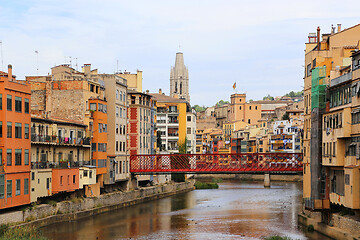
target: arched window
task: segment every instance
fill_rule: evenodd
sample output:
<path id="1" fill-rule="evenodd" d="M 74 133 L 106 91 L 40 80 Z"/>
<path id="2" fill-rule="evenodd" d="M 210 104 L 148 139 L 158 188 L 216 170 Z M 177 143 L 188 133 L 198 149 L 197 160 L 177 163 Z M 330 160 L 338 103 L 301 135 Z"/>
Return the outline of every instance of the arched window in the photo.
<path id="1" fill-rule="evenodd" d="M 175 82 L 175 93 L 177 93 L 177 82 Z"/>
<path id="2" fill-rule="evenodd" d="M 182 83 L 180 83 L 180 94 L 182 94 Z"/>

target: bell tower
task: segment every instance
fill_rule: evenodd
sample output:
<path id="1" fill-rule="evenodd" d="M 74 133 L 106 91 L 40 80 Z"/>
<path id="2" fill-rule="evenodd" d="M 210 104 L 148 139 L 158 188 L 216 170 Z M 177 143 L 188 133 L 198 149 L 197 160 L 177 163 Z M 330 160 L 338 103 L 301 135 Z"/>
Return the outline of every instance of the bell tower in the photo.
<path id="1" fill-rule="evenodd" d="M 189 81 L 188 70 L 186 66 L 184 64 L 183 53 L 179 52 L 176 55 L 175 66 L 171 68 L 170 77 L 170 95 L 171 97 L 175 97 L 177 96 L 184 99 L 188 102 L 190 103 L 189 86 Z"/>

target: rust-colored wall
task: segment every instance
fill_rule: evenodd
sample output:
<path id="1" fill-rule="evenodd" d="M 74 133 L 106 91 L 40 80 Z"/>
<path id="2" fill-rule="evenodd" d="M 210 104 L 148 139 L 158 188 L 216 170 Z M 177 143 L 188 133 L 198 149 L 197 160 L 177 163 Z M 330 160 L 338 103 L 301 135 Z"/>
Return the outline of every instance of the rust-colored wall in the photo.
<path id="1" fill-rule="evenodd" d="M 55 194 L 61 192 L 70 192 L 79 189 L 79 169 L 77 168 L 72 168 L 58 169 L 54 168 L 52 172 L 52 193 Z M 74 181 L 74 177 L 75 179 L 75 184 Z M 61 182 L 61 178 L 62 176 L 62 180 Z"/>
<path id="2" fill-rule="evenodd" d="M 0 120 L 2 123 L 2 137 L 0 137 L 0 148 L 2 151 L 2 166 L 0 166 L 0 174 L 4 174 L 5 180 L 4 184 L 5 186 L 5 195 L 3 199 L 0 199 L 0 209 L 22 205 L 30 203 L 30 158 L 29 160 L 29 164 L 25 165 L 25 150 L 31 150 L 30 129 L 31 118 L 30 113 L 25 113 L 25 99 L 29 99 L 29 109 L 31 104 L 31 89 L 29 85 L 25 84 L 25 81 L 16 81 L 15 77 L 12 74 L 12 67 L 9 66 L 8 73 L 3 73 L 0 77 L 0 94 L 2 94 L 2 108 L 0 111 Z M 21 149 L 21 165 L 15 165 L 15 149 Z M 15 112 L 15 97 L 21 97 L 21 112 Z M 21 123 L 21 138 L 15 138 L 15 123 Z M 7 195 L 7 180 L 12 180 L 12 196 L 8 198 Z M 24 179 L 29 179 L 29 193 L 24 196 Z M 7 110 L 7 95 L 12 95 L 12 110 Z M 11 149 L 12 157 L 11 165 L 7 166 L 7 149 Z M 7 138 L 7 122 L 11 122 L 12 124 L 11 138 Z M 25 124 L 29 124 L 29 138 L 26 139 L 24 134 Z M 20 194 L 16 196 L 16 180 L 20 179 Z"/>

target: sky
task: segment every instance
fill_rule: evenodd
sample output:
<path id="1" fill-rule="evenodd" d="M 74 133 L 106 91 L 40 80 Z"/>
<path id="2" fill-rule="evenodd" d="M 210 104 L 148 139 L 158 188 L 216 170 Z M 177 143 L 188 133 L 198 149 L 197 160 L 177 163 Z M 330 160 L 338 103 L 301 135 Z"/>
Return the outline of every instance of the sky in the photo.
<path id="1" fill-rule="evenodd" d="M 344 29 L 360 23 L 359 13 L 354 0 L 333 1 L 287 0 L 163 0 L 85 0 L 23 0 L 0 0 L 0 36 L 3 60 L 0 70 L 7 70 L 7 64 L 13 64 L 13 73 L 20 79 L 30 75 L 47 75 L 53 66 L 70 62 L 71 56 L 73 68 L 80 70 L 82 65 L 89 63 L 101 73 L 112 73 L 117 70 L 134 72 L 138 69 L 143 71 L 143 91 L 157 92 L 160 88 L 169 95 L 170 81 L 170 68 L 174 65 L 176 52 L 183 51 L 185 64 L 189 70 L 189 77 L 191 104 L 211 106 L 221 99 L 230 101 L 230 95 L 235 92 L 232 87 L 236 81 L 237 93 L 247 93 L 247 99 L 260 100 L 266 95 L 281 96 L 291 91 L 299 91 L 303 89 L 304 59 L 304 51 L 308 33 L 315 32 L 318 25 L 323 33 L 330 33 L 331 25 L 341 23 Z"/>

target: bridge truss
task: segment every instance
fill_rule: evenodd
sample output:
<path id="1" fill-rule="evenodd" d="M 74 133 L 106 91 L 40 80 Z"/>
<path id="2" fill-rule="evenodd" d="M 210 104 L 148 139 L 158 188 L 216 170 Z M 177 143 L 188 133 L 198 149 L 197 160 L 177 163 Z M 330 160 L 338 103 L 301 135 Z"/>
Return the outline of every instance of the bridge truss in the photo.
<path id="1" fill-rule="evenodd" d="M 210 174 L 219 173 L 223 174 L 234 173 L 261 173 L 284 174 L 292 174 L 301 173 L 303 170 L 303 153 L 245 153 L 243 154 L 173 154 L 151 155 L 130 155 L 130 172 L 136 174 L 158 174 L 181 173 L 203 173 Z"/>

